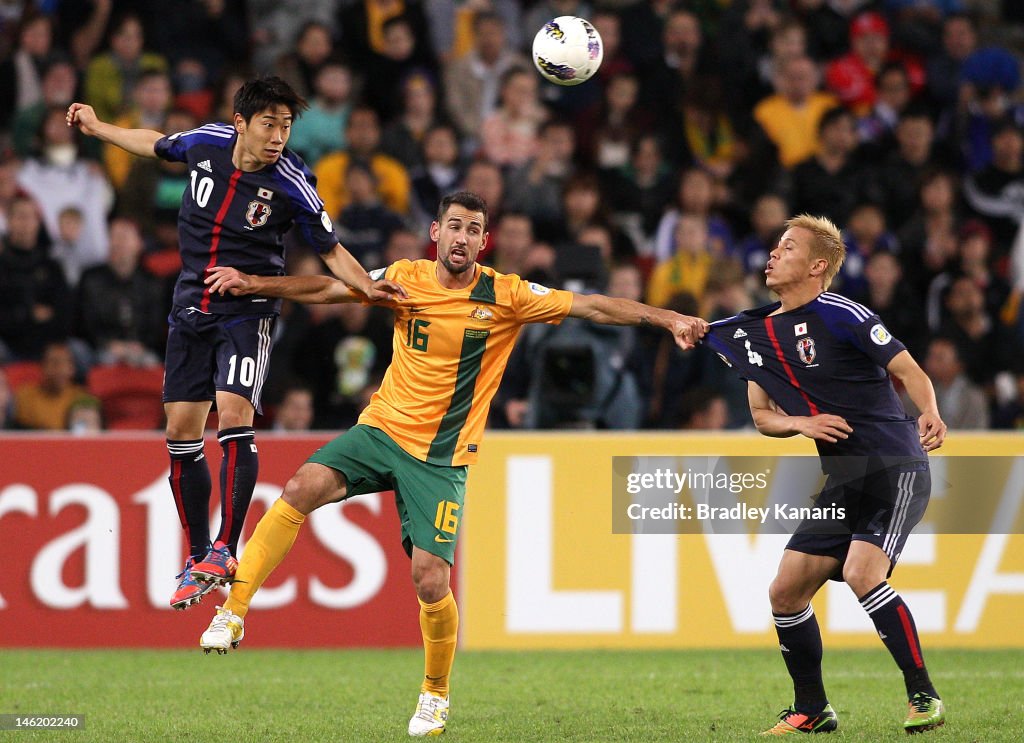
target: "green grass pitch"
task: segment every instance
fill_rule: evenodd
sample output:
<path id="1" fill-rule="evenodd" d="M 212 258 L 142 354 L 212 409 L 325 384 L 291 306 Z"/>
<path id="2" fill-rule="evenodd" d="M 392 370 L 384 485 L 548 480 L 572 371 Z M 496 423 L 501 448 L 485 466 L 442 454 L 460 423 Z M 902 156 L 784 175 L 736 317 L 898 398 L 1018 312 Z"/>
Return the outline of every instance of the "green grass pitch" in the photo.
<path id="1" fill-rule="evenodd" d="M 224 742 L 402 741 L 417 695 L 423 659 L 419 650 L 273 651 L 243 648 L 226 656 L 190 651 L 132 651 L 0 650 L 0 713 L 85 713 L 85 731 L 0 732 L 0 741 L 133 741 Z M 459 652 L 453 677 L 451 717 L 445 739 L 467 741 L 743 741 L 753 739 L 791 699 L 789 681 L 777 652 L 766 650 L 689 651 Z M 932 650 L 927 655 L 932 676 L 947 705 L 949 723 L 917 741 L 1024 741 L 1024 650 L 972 651 Z M 907 740 L 900 725 L 906 711 L 901 678 L 885 651 L 825 651 L 825 676 L 830 698 L 840 717 L 840 731 L 826 740 L 871 741 Z"/>

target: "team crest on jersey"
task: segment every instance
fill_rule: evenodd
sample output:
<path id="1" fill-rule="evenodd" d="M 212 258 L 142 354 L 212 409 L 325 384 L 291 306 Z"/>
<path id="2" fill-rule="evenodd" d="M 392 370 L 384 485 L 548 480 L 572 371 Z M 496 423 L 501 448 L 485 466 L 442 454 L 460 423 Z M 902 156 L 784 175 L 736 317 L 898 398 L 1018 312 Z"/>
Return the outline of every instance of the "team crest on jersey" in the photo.
<path id="1" fill-rule="evenodd" d="M 265 225 L 272 211 L 271 207 L 257 200 L 254 200 L 249 203 L 246 215 L 246 219 L 252 227 L 260 227 Z"/>
<path id="2" fill-rule="evenodd" d="M 482 321 L 493 320 L 494 318 L 494 313 L 489 309 L 478 305 L 469 315 L 469 318 Z"/>
<path id="3" fill-rule="evenodd" d="M 806 365 L 811 366 L 816 358 L 816 354 L 815 343 L 813 339 L 808 336 L 797 341 L 796 346 L 800 360 Z"/>

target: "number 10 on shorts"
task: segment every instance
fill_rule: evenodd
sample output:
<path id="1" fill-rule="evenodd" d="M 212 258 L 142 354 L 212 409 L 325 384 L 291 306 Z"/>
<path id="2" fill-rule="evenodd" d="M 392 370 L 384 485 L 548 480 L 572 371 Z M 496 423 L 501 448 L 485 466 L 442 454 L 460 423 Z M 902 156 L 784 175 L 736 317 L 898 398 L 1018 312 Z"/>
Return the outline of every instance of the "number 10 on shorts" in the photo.
<path id="1" fill-rule="evenodd" d="M 227 385 L 233 385 L 237 368 L 239 384 L 245 387 L 251 387 L 255 381 L 256 365 L 255 360 L 251 357 L 242 357 L 239 364 L 237 354 L 233 354 L 229 359 L 228 366 Z"/>
<path id="2" fill-rule="evenodd" d="M 456 513 L 460 508 L 459 504 L 451 501 L 442 501 L 438 503 L 434 524 L 439 531 L 455 534 L 457 530 L 459 518 Z"/>

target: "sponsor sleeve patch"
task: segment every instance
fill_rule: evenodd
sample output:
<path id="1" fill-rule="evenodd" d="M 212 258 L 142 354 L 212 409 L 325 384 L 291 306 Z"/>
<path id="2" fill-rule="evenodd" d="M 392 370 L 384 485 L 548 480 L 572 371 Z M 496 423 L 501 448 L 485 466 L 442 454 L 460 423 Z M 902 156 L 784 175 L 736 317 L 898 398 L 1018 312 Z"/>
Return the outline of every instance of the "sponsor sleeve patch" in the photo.
<path id="1" fill-rule="evenodd" d="M 551 290 L 549 288 L 539 284 L 533 282 L 529 282 L 528 284 L 530 291 L 539 296 L 543 296 L 548 294 Z"/>
<path id="2" fill-rule="evenodd" d="M 888 344 L 892 340 L 892 336 L 882 324 L 878 323 L 873 326 L 870 331 L 870 337 L 875 344 L 881 346 Z"/>
<path id="3" fill-rule="evenodd" d="M 368 272 L 368 274 L 372 280 L 376 281 L 384 279 L 387 267 L 383 267 Z"/>
<path id="4" fill-rule="evenodd" d="M 331 220 L 325 210 L 322 211 L 320 216 L 321 222 L 325 230 L 329 232 L 333 231 L 333 225 Z"/>

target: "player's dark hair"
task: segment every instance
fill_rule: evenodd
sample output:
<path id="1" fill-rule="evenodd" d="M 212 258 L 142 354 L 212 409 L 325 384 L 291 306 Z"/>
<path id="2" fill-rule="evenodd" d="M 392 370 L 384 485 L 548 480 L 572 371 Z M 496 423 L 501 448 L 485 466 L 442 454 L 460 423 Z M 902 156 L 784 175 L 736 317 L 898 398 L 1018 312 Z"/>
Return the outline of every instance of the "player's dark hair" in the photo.
<path id="1" fill-rule="evenodd" d="M 279 105 L 286 105 L 295 120 L 309 107 L 304 98 L 294 91 L 288 83 L 276 76 L 257 77 L 247 82 L 236 92 L 233 103 L 234 112 L 239 113 L 248 124 L 255 115 Z"/>
<path id="2" fill-rule="evenodd" d="M 441 201 L 438 209 L 437 218 L 439 223 L 443 220 L 444 216 L 453 203 L 461 206 L 470 211 L 479 212 L 483 213 L 484 221 L 483 228 L 486 233 L 488 226 L 488 212 L 486 202 L 479 196 L 474 193 L 467 191 L 459 191 L 446 195 Z"/>

